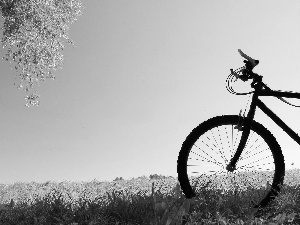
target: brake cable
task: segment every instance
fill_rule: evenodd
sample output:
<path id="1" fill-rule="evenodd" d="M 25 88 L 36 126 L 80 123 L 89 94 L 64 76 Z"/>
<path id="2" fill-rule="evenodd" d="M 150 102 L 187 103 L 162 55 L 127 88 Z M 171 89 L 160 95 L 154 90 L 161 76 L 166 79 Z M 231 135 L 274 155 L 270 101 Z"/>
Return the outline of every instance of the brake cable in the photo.
<path id="1" fill-rule="evenodd" d="M 284 99 L 282 98 L 284 97 L 277 97 L 278 99 L 291 106 L 296 107 L 300 107 L 300 105 L 295 105 L 289 102 Z"/>

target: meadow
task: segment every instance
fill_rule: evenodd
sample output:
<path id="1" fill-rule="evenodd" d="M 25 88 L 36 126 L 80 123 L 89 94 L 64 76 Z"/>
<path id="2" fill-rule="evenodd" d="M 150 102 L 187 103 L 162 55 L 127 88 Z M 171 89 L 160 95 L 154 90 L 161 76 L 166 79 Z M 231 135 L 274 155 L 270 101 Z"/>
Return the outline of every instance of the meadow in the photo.
<path id="1" fill-rule="evenodd" d="M 216 190 L 208 190 L 204 188 L 197 190 L 198 198 L 186 199 L 181 190 L 176 178 L 159 176 L 141 177 L 129 180 L 117 179 L 111 182 L 102 182 L 95 180 L 88 182 L 54 182 L 50 181 L 43 183 L 30 182 L 26 183 L 0 184 L 0 224 L 40 224 L 87 225 L 125 224 L 165 225 L 174 225 L 185 224 L 189 225 L 208 224 L 220 224 L 224 225 L 231 224 L 267 224 L 271 225 L 280 224 L 300 224 L 300 200 L 299 195 L 300 169 L 286 171 L 285 183 L 279 196 L 267 207 L 263 209 L 253 209 L 251 200 L 253 196 L 259 194 L 259 190 L 245 191 L 223 192 Z"/>

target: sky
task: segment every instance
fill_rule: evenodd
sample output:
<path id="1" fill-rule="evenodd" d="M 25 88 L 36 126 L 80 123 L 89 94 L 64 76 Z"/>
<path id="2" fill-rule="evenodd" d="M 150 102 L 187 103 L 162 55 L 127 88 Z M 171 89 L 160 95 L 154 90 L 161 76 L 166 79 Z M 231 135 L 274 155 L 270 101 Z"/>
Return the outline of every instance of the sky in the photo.
<path id="1" fill-rule="evenodd" d="M 249 96 L 238 96 L 228 93 L 225 87 L 225 81 L 231 70 L 243 66 L 243 59 L 238 53 L 238 48 L 261 62 L 254 71 L 264 76 L 264 80 L 272 89 L 279 90 L 300 91 L 299 63 L 300 59 L 300 0 L 268 0 L 262 1 L 218 0 L 208 1 L 188 0 L 184 1 L 174 0 L 154 1 L 138 0 L 82 0 L 84 7 L 83 15 L 70 27 L 69 35 L 77 47 L 67 46 L 64 51 L 64 65 L 62 69 L 55 72 L 56 80 L 43 82 L 38 89 L 41 96 L 39 107 L 25 107 L 25 92 L 19 90 L 14 86 L 15 72 L 6 61 L 0 59 L 0 183 L 60 181 L 90 181 L 94 179 L 111 181 L 117 177 L 128 179 L 144 175 L 157 174 L 176 176 L 177 159 L 182 143 L 193 128 L 210 117 L 228 114 L 237 114 L 246 106 Z M 300 147 L 258 110 L 255 119 L 265 125 L 274 134 L 282 148 L 287 167 L 293 163 L 300 168 Z M 300 109 L 292 107 L 268 96 L 261 99 L 298 133 L 300 132 Z M 5 55 L 2 47 L 0 55 Z M 300 100 L 292 102 L 300 105 Z M 1 17 L 0 26 L 4 23 Z"/>

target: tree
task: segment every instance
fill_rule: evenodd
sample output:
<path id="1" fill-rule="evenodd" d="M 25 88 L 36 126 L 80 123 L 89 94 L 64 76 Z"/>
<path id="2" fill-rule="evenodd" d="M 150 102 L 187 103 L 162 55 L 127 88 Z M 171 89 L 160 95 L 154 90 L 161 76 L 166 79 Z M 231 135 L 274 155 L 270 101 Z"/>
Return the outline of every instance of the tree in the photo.
<path id="1" fill-rule="evenodd" d="M 149 177 L 150 180 L 154 179 L 158 179 L 156 180 L 161 179 L 166 179 L 167 177 L 163 175 L 153 174 L 152 173 Z"/>
<path id="2" fill-rule="evenodd" d="M 0 10 L 4 19 L 3 35 L 1 42 L 6 51 L 5 55 L 3 59 L 11 63 L 17 73 L 16 78 L 18 78 L 18 88 L 26 91 L 26 106 L 35 105 L 39 105 L 39 95 L 37 94 L 36 87 L 40 81 L 44 81 L 47 79 L 55 79 L 53 72 L 58 68 L 62 68 L 63 62 L 63 56 L 61 52 L 63 51 L 65 42 L 74 45 L 73 41 L 68 36 L 69 27 L 82 13 L 82 4 L 80 0 L 0 0 Z"/>
<path id="3" fill-rule="evenodd" d="M 112 181 L 120 181 L 125 180 L 121 177 L 117 177 Z"/>

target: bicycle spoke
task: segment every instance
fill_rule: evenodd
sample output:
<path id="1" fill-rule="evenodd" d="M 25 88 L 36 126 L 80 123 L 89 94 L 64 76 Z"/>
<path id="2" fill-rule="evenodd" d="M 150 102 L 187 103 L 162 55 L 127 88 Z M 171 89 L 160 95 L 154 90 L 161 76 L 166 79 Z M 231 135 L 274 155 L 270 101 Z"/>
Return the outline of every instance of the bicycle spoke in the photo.
<path id="1" fill-rule="evenodd" d="M 254 153 L 254 154 L 249 156 L 245 158 L 246 157 L 241 158 L 240 162 L 241 161 L 246 160 L 247 159 L 252 158 L 255 156 L 256 156 L 261 153 L 266 151 L 268 149 L 264 149 L 264 150 L 259 151 L 261 152 Z"/>
<path id="2" fill-rule="evenodd" d="M 241 170 L 241 168 L 245 168 L 247 166 L 255 163 L 265 159 L 268 158 L 272 157 L 271 156 L 267 156 L 267 157 L 257 160 L 248 164 L 244 166 L 239 167 Z"/>
<path id="3" fill-rule="evenodd" d="M 212 135 L 214 140 L 218 146 L 217 145 L 217 149 L 219 149 L 219 153 L 220 152 L 222 156 L 221 156 L 224 160 L 226 164 L 227 162 L 227 160 L 225 156 L 224 152 L 222 152 L 220 147 L 219 146 L 218 142 L 217 142 L 215 137 L 212 131 L 210 131 Z"/>
<path id="4" fill-rule="evenodd" d="M 190 152 L 193 153 L 198 156 L 204 159 L 205 159 L 205 161 L 200 159 L 202 162 L 209 162 L 213 163 L 217 165 L 221 165 L 221 163 L 214 160 L 215 161 L 212 161 L 196 153 L 192 151 Z M 198 159 L 193 159 L 196 160 L 200 160 Z"/>
<path id="5" fill-rule="evenodd" d="M 193 145 L 196 147 L 201 151 L 212 160 L 208 160 L 211 162 L 212 161 L 217 163 L 215 164 L 222 164 L 211 157 L 213 156 L 211 156 L 206 152 L 195 144 Z M 214 149 L 210 147 L 207 143 L 204 143 L 204 141 L 200 141 L 204 144 L 213 151 L 214 151 Z M 201 157 L 203 156 L 200 156 L 201 155 L 195 153 L 194 151 L 193 153 Z"/>

